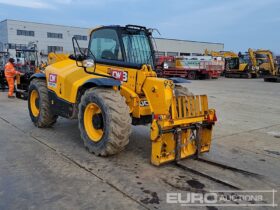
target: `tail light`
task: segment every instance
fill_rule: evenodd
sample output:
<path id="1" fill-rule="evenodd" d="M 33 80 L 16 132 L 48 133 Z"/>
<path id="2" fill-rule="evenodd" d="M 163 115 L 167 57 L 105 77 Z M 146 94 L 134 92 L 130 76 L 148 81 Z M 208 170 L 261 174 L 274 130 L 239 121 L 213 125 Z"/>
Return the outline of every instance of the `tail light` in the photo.
<path id="1" fill-rule="evenodd" d="M 209 112 L 207 116 L 207 121 L 210 122 L 216 122 L 217 120 L 216 112 L 213 110 L 209 110 Z"/>

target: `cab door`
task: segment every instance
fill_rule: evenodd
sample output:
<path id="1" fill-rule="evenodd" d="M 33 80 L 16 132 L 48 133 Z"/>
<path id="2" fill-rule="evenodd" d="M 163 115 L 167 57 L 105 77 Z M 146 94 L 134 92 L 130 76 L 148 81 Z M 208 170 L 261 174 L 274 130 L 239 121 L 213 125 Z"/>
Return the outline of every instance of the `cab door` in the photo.
<path id="1" fill-rule="evenodd" d="M 101 72 L 108 73 L 116 79 L 122 82 L 122 85 L 134 91 L 136 82 L 136 75 L 137 69 L 135 69 L 125 61 L 125 57 L 123 53 L 121 42 L 119 39 L 118 30 L 113 27 L 107 27 L 99 29 L 92 32 L 91 39 L 89 44 L 89 48 L 94 55 L 96 60 L 96 71 Z"/>

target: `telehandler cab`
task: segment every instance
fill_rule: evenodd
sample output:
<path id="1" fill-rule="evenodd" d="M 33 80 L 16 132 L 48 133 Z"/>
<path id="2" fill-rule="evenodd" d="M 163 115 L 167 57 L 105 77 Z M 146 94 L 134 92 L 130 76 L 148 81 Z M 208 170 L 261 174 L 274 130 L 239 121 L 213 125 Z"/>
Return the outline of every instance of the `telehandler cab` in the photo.
<path id="1" fill-rule="evenodd" d="M 67 56 L 47 66 L 44 73 L 40 73 L 32 75 L 29 91 L 28 106 L 31 119 L 36 127 L 48 127 L 53 125 L 59 116 L 71 119 L 77 118 L 82 139 L 86 148 L 95 155 L 106 156 L 115 154 L 123 150 L 128 143 L 132 125 L 140 125 L 151 124 L 151 140 L 152 144 L 151 159 L 152 164 L 157 165 L 167 162 L 181 159 L 209 151 L 212 137 L 212 128 L 216 120 L 215 109 L 208 109 L 207 95 L 192 95 L 187 89 L 177 84 L 177 79 L 170 80 L 162 78 L 157 78 L 154 69 L 154 52 L 152 42 L 152 32 L 144 27 L 132 25 L 122 26 L 104 26 L 93 29 L 90 34 L 89 48 L 85 51 L 80 49 L 77 39 L 73 38 L 74 55 Z"/>

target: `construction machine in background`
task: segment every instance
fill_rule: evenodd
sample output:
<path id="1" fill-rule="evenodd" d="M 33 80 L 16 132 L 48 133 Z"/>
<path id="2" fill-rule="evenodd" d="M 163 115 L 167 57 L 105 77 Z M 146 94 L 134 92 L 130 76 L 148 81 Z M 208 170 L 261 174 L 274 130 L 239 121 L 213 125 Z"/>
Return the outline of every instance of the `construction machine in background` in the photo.
<path id="1" fill-rule="evenodd" d="M 159 77 L 180 77 L 187 78 L 191 80 L 200 79 L 215 79 L 219 78 L 221 74 L 224 70 L 224 62 L 221 60 L 214 59 L 210 56 L 160 56 L 156 58 L 156 71 Z"/>
<path id="2" fill-rule="evenodd" d="M 15 67 L 18 71 L 22 73 L 24 75 L 17 75 L 16 78 L 15 91 L 17 99 L 18 98 L 27 100 L 28 96 L 28 89 L 30 81 L 31 76 L 35 73 L 39 73 L 40 72 L 40 68 L 38 58 L 38 53 L 36 48 L 35 47 L 31 47 L 27 49 L 16 49 L 15 63 Z"/>
<path id="3" fill-rule="evenodd" d="M 3 92 L 7 87 L 7 82 L 5 77 L 4 68 L 5 70 L 5 65 L 8 61 L 9 57 L 9 52 L 7 51 L 0 51 L 0 88 Z"/>
<path id="4" fill-rule="evenodd" d="M 74 36 L 73 43 L 74 54 L 57 61 L 47 66 L 44 72 L 34 74 L 31 78 L 28 101 L 29 112 L 31 119 L 35 126 L 43 128 L 53 126 L 59 116 L 71 119 L 78 119 L 80 133 L 86 147 L 91 152 L 97 155 L 104 156 L 113 155 L 123 150 L 128 143 L 132 125 L 143 125 L 150 124 L 150 134 L 152 146 L 151 157 L 152 164 L 159 165 L 171 161 L 179 160 L 206 152 L 210 150 L 212 135 L 212 129 L 216 120 L 215 110 L 208 108 L 207 95 L 193 95 L 175 79 L 157 78 L 154 66 L 154 52 L 151 39 L 152 31 L 142 26 L 128 25 L 124 26 L 103 26 L 93 29 L 90 34 L 89 48 L 86 52 L 82 51 Z"/>
<path id="5" fill-rule="evenodd" d="M 267 50 L 257 50 L 256 52 L 255 50 L 256 57 L 256 61 L 259 65 L 259 68 L 264 78 L 264 81 L 267 82 L 275 82 L 280 83 L 280 70 L 279 65 L 276 58 L 275 60 L 273 54 L 271 51 Z"/>
<path id="6" fill-rule="evenodd" d="M 239 54 L 237 54 L 231 51 L 222 51 L 218 52 L 214 51 L 208 51 L 207 48 L 205 51 L 205 55 L 218 56 L 223 57 L 225 61 L 225 69 L 224 73 L 225 77 L 234 78 L 254 78 L 258 77 L 257 68 L 253 67 L 251 63 L 250 58 L 247 53 L 245 55 Z"/>
<path id="7" fill-rule="evenodd" d="M 273 54 L 270 50 L 266 50 L 260 49 L 258 50 L 248 49 L 248 52 L 252 61 L 253 66 L 255 66 L 258 70 L 258 74 L 263 77 L 270 76 L 274 76 L 278 74 L 279 70 L 278 64 L 274 58 Z"/>
<path id="8" fill-rule="evenodd" d="M 277 55 L 275 60 L 274 60 L 276 65 L 277 65 L 276 69 L 276 73 L 275 75 L 265 76 L 264 79 L 265 82 L 275 82 L 280 83 L 280 57 L 278 56 Z"/>

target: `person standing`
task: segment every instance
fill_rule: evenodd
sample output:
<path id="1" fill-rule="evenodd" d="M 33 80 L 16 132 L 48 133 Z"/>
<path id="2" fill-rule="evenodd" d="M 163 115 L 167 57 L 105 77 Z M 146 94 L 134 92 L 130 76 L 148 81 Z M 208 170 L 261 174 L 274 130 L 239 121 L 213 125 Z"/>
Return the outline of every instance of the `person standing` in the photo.
<path id="1" fill-rule="evenodd" d="M 8 94 L 8 98 L 15 98 L 14 93 L 14 78 L 16 75 L 20 75 L 21 73 L 15 69 L 14 64 L 15 60 L 12 58 L 11 57 L 8 61 L 8 62 L 5 66 L 5 76 L 8 84 L 9 90 Z"/>

